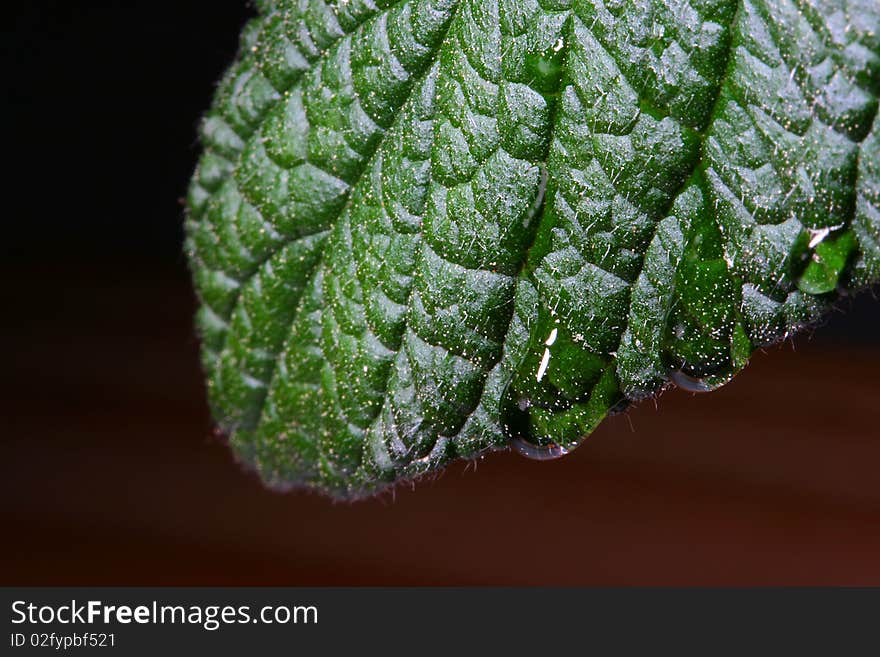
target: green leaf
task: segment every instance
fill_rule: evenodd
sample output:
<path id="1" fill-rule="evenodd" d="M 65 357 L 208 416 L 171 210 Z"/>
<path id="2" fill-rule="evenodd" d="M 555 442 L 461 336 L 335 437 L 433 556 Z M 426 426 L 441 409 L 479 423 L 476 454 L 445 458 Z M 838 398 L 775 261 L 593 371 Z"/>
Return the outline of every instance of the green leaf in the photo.
<path id="1" fill-rule="evenodd" d="M 850 230 L 843 232 L 830 239 L 823 239 L 828 233 L 823 229 L 812 238 L 812 242 L 815 246 L 812 251 L 811 260 L 805 269 L 798 282 L 799 289 L 808 294 L 821 294 L 832 292 L 837 286 L 841 275 L 849 259 L 856 248 L 855 238 Z"/>
<path id="2" fill-rule="evenodd" d="M 304 486 L 349 499 L 509 444 L 536 458 L 559 456 L 574 447 L 607 416 L 672 384 L 707 391 L 730 380 L 758 347 L 768 345 L 819 319 L 838 297 L 880 281 L 880 4 L 873 0 L 372 0 L 265 2 L 243 32 L 240 54 L 223 79 L 200 131 L 204 149 L 189 191 L 186 248 L 201 304 L 198 319 L 211 407 L 237 454 L 274 487 Z"/>

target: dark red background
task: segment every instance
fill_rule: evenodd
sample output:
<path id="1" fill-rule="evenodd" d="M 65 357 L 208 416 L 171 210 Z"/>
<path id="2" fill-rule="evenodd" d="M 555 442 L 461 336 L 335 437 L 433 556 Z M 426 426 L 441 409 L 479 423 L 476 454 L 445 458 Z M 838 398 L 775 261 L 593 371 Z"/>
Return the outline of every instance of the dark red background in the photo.
<path id="1" fill-rule="evenodd" d="M 314 495 L 271 493 L 235 464 L 223 443 L 211 435 L 190 319 L 194 308 L 180 246 L 180 198 L 196 155 L 194 128 L 218 75 L 232 55 L 245 8 L 234 3 L 82 3 L 31 2 L 15 11 L 3 39 L 5 159 L 15 167 L 5 189 L 1 270 L 4 276 L 3 368 L 0 383 L 0 503 L 2 584 L 880 584 L 880 353 L 878 303 L 867 296 L 813 334 L 758 355 L 740 377 L 719 392 L 697 396 L 675 390 L 607 422 L 577 452 L 556 462 L 531 462 L 511 453 L 493 454 L 475 464 L 456 464 L 440 476 L 363 503 L 338 505 Z"/>

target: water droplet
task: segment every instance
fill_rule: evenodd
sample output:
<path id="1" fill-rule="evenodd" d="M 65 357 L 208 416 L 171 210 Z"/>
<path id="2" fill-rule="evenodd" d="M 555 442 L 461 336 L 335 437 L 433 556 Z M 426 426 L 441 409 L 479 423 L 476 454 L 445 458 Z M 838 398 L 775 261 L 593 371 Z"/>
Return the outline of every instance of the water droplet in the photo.
<path id="1" fill-rule="evenodd" d="M 572 452 L 619 401 L 620 393 L 615 371 L 607 357 L 594 353 L 574 338 L 569 327 L 552 308 L 539 306 L 537 317 L 530 328 L 530 335 L 519 362 L 503 392 L 499 409 L 501 425 L 513 449 L 530 459 L 545 460 L 558 458 Z"/>
<path id="2" fill-rule="evenodd" d="M 678 370 L 669 371 L 669 377 L 675 385 L 684 390 L 697 393 L 700 392 L 708 392 L 713 389 L 702 379 L 686 374 Z"/>
<path id="3" fill-rule="evenodd" d="M 715 374 L 703 377 L 699 377 L 688 374 L 680 370 L 669 370 L 668 375 L 671 380 L 677 387 L 690 392 L 701 393 L 714 391 L 728 383 L 733 377 L 735 372 L 728 369 L 723 373 Z"/>
<path id="4" fill-rule="evenodd" d="M 532 414 L 533 404 L 529 399 L 516 395 L 511 382 L 506 388 L 502 396 L 501 417 L 501 424 L 512 448 L 525 457 L 536 460 L 549 460 L 561 457 L 571 452 L 582 443 L 585 436 L 580 436 L 572 441 L 564 443 L 558 442 L 553 438 L 541 434 L 536 428 Z"/>
<path id="5" fill-rule="evenodd" d="M 857 243 L 852 230 L 838 231 L 840 225 L 819 229 L 808 229 L 804 234 L 809 236 L 806 250 L 800 254 L 803 268 L 798 274 L 797 281 L 798 288 L 805 293 L 817 295 L 833 292 L 838 286 L 840 280 L 853 254 L 857 248 Z"/>
<path id="6" fill-rule="evenodd" d="M 558 92 L 566 49 L 566 44 L 564 38 L 560 36 L 556 41 L 548 45 L 543 51 L 527 55 L 525 63 L 528 71 L 532 79 L 530 84 L 536 91 L 553 96 Z"/>
<path id="7" fill-rule="evenodd" d="M 520 438 L 513 438 L 510 442 L 511 446 L 521 455 L 534 460 L 552 460 L 561 457 L 570 453 L 571 449 L 566 448 L 552 443 L 547 445 L 538 446 L 530 443 Z"/>

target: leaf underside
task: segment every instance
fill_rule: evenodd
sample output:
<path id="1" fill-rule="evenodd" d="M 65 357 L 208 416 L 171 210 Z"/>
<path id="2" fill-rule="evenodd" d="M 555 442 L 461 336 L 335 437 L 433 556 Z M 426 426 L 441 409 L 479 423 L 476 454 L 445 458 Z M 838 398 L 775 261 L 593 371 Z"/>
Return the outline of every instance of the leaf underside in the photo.
<path id="1" fill-rule="evenodd" d="M 817 320 L 838 297 L 880 281 L 880 4 L 872 0 L 405 0 L 258 2 L 258 15 L 244 29 L 239 57 L 222 80 L 200 131 L 204 149 L 189 190 L 185 245 L 201 305 L 197 317 L 212 412 L 238 455 L 274 487 L 304 486 L 349 499 L 512 443 L 536 455 L 558 455 L 574 447 L 610 412 L 657 393 L 670 382 L 699 391 L 721 386 L 745 365 L 751 353 Z"/>

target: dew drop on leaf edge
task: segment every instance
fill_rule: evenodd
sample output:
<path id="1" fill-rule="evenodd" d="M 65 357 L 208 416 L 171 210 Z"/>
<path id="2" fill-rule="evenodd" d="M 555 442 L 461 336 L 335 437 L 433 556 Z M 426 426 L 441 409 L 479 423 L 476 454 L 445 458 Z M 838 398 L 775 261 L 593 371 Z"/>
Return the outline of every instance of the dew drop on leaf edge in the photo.
<path id="1" fill-rule="evenodd" d="M 521 455 L 534 460 L 550 460 L 562 457 L 570 453 L 579 446 L 586 436 L 571 444 L 563 445 L 548 437 L 536 435 L 533 430 L 530 412 L 531 403 L 528 399 L 519 397 L 514 391 L 510 382 L 502 393 L 501 408 L 501 425 L 511 447 Z"/>

